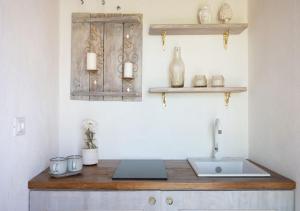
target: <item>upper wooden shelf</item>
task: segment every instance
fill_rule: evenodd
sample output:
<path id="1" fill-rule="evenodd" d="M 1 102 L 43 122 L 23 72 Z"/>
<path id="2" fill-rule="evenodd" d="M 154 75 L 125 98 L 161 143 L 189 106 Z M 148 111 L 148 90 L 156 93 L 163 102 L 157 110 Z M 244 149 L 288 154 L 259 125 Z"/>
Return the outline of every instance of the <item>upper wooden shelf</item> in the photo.
<path id="1" fill-rule="evenodd" d="M 149 93 L 237 93 L 246 92 L 248 88 L 244 87 L 214 87 L 196 88 L 172 88 L 166 87 L 168 88 L 151 88 L 149 89 Z"/>
<path id="2" fill-rule="evenodd" d="M 150 25 L 149 35 L 162 35 L 162 33 L 166 33 L 168 35 L 223 35 L 227 30 L 231 34 L 241 34 L 244 30 L 248 28 L 248 24 L 246 23 L 231 23 L 227 24 L 154 24 Z"/>

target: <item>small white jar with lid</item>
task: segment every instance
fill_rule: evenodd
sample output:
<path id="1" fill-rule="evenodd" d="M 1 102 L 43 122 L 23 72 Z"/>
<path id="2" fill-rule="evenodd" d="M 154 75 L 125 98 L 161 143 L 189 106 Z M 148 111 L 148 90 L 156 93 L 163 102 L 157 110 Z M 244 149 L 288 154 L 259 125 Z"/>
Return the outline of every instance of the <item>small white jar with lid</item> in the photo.
<path id="1" fill-rule="evenodd" d="M 204 75 L 195 75 L 194 79 L 193 79 L 192 83 L 194 87 L 207 87 L 207 77 Z"/>
<path id="2" fill-rule="evenodd" d="M 214 87 L 224 87 L 225 85 L 225 80 L 223 75 L 215 75 L 213 76 L 212 77 L 211 82 L 211 86 Z"/>

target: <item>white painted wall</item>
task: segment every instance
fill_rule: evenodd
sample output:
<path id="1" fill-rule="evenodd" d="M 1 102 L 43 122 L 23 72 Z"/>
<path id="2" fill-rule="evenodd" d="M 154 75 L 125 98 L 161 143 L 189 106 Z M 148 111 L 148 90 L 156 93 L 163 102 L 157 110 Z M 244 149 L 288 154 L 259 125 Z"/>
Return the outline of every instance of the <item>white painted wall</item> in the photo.
<path id="1" fill-rule="evenodd" d="M 233 95 L 229 110 L 224 107 L 223 95 L 168 95 L 168 109 L 164 110 L 161 103 L 161 95 L 149 95 L 147 91 L 150 87 L 163 86 L 168 86 L 168 66 L 171 59 L 171 54 L 174 46 L 179 44 L 182 48 L 182 55 L 187 68 L 186 85 L 189 86 L 193 76 L 198 73 L 206 73 L 210 75 L 216 73 L 224 74 L 226 81 L 226 85 L 240 85 L 247 86 L 248 80 L 248 34 L 246 30 L 241 36 L 231 37 L 228 51 L 223 50 L 222 36 L 180 36 L 168 37 L 167 50 L 163 53 L 161 45 L 161 38 L 148 35 L 149 23 L 197 23 L 197 11 L 202 2 L 198 0 L 106 0 L 107 4 L 104 8 L 99 0 L 88 0 L 82 7 L 79 0 L 62 0 L 60 4 L 60 72 L 59 129 L 60 155 L 79 153 L 83 143 L 81 132 L 81 123 L 84 118 L 93 118 L 100 123 L 97 136 L 100 149 L 99 155 L 101 159 L 118 158 L 159 158 L 174 159 L 185 158 L 189 156 L 208 156 L 211 149 L 211 122 L 217 117 L 221 117 L 224 128 L 224 139 L 221 150 L 225 156 L 239 156 L 248 157 L 248 94 Z M 144 13 L 143 81 L 143 102 L 139 103 L 109 102 L 94 102 L 70 101 L 71 28 L 71 12 L 115 12 L 117 4 L 123 8 L 122 13 Z M 247 22 L 247 0 L 227 0 L 232 5 L 235 15 L 233 22 Z M 215 14 L 223 0 L 210 1 Z"/>
<path id="2" fill-rule="evenodd" d="M 300 162 L 299 158 L 300 150 L 300 115 L 299 111 L 300 105 L 300 73 L 299 69 L 300 63 L 300 43 L 299 39 L 300 27 L 300 2 L 297 0 L 251 0 L 249 3 L 249 20 L 250 24 L 249 29 L 249 84 L 250 88 L 249 97 L 249 122 L 250 158 L 298 182 L 300 182 Z M 297 204 L 296 210 L 300 210 L 300 192 L 298 188 L 296 192 Z"/>
<path id="3" fill-rule="evenodd" d="M 6 1 L 0 0 L 0 7 L 0 94 L 1 98 L 0 103 L 0 168 L 1 172 L 0 181 L 0 210 L 7 211 L 28 211 L 28 193 L 27 184 L 28 180 L 39 173 L 47 167 L 49 158 L 57 153 L 58 149 L 58 131 L 57 127 L 58 117 L 58 25 L 58 2 L 55 0 L 32 0 L 20 1 L 14 0 Z M 26 135 L 22 137 L 12 137 L 12 126 L 13 118 L 17 116 L 26 117 Z"/>

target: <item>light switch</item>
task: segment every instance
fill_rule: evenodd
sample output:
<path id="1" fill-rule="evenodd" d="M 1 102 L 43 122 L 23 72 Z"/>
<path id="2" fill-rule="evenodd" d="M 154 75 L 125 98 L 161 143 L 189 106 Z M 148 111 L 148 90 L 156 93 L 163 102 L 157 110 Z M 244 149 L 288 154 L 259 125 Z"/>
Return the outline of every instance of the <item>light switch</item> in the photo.
<path id="1" fill-rule="evenodd" d="M 25 135 L 26 130 L 25 129 L 25 117 L 18 117 L 14 119 L 13 126 L 13 135 L 16 136 L 21 136 Z"/>

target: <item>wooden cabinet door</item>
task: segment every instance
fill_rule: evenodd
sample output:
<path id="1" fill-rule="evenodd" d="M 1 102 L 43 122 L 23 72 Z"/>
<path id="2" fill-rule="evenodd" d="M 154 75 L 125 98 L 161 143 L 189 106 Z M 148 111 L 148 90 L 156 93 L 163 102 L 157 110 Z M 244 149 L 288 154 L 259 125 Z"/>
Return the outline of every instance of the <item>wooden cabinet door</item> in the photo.
<path id="1" fill-rule="evenodd" d="M 160 211 L 160 192 L 152 191 L 30 191 L 30 211 Z"/>
<path id="2" fill-rule="evenodd" d="M 162 193 L 162 210 L 165 211 L 233 211 L 231 210 L 238 211 L 294 211 L 294 191 L 173 191 L 166 191 Z"/>

